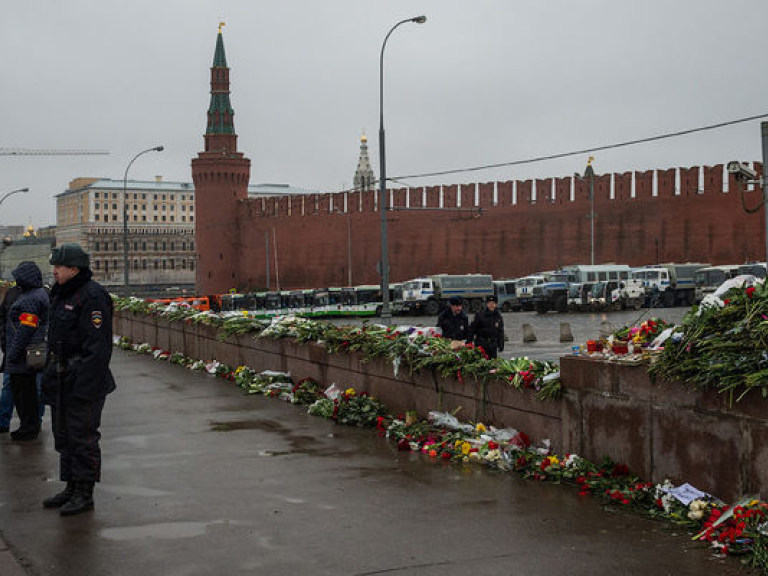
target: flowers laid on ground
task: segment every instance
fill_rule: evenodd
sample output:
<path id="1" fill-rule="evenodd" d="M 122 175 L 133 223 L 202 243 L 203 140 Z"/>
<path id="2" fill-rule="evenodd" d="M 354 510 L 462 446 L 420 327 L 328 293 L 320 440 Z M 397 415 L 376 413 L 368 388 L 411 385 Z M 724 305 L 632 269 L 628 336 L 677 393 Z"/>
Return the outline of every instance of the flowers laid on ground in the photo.
<path id="1" fill-rule="evenodd" d="M 444 377 L 453 377 L 462 382 L 475 380 L 505 382 L 521 390 L 528 388 L 535 390 L 540 399 L 556 398 L 561 392 L 558 366 L 554 363 L 522 358 L 509 360 L 501 359 L 490 359 L 484 349 L 470 344 L 463 344 L 441 337 L 430 327 L 390 327 L 365 323 L 361 326 L 338 325 L 291 315 L 259 320 L 246 314 L 234 314 L 226 317 L 192 309 L 145 302 L 135 298 L 115 298 L 115 309 L 159 315 L 167 319 L 200 322 L 218 326 L 222 340 L 233 335 L 251 334 L 256 338 L 295 338 L 299 343 L 312 342 L 322 343 L 330 353 L 361 353 L 367 362 L 376 358 L 386 358 L 392 361 L 395 376 L 402 367 L 411 371 L 432 370 Z"/>

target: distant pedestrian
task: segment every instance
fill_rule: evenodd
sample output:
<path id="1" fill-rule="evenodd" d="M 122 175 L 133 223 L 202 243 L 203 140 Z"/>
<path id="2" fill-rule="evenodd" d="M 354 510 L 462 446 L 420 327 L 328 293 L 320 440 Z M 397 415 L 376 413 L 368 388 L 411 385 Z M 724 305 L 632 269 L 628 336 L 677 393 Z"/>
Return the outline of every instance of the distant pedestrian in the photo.
<path id="1" fill-rule="evenodd" d="M 62 491 L 42 502 L 45 508 L 60 508 L 61 516 L 68 516 L 92 510 L 94 506 L 93 489 L 101 474 L 101 453 L 99 447 L 101 416 L 106 396 L 116 388 L 109 366 L 112 352 L 112 325 L 113 307 L 111 297 L 103 287 L 92 279 L 89 256 L 78 244 L 66 243 L 52 251 L 50 262 L 53 266 L 56 282 L 51 291 L 52 300 L 48 341 L 49 354 L 43 380 L 43 398 L 51 407 L 55 447 L 60 455 L 60 479 L 68 484 Z"/>
<path id="2" fill-rule="evenodd" d="M 5 368 L 6 360 L 6 325 L 10 308 L 13 303 L 21 293 L 21 289 L 15 284 L 7 289 L 0 306 L 0 348 L 3 354 L 3 360 L 0 369 L 3 373 L 2 389 L 0 391 L 0 433 L 5 433 L 9 432 L 14 408 L 10 374 Z"/>
<path id="3" fill-rule="evenodd" d="M 12 274 L 21 292 L 9 308 L 5 329 L 6 333 L 6 346 L 5 371 L 9 373 L 14 403 L 20 422 L 19 428 L 10 434 L 13 441 L 24 441 L 36 439 L 40 431 L 39 404 L 37 385 L 37 371 L 27 366 L 27 349 L 29 345 L 43 343 L 46 337 L 49 308 L 49 297 L 43 287 L 41 270 L 33 261 L 23 261 L 13 270 Z"/>
<path id="4" fill-rule="evenodd" d="M 503 351 L 505 339 L 503 318 L 501 314 L 497 309 L 498 298 L 492 295 L 487 297 L 486 302 L 486 307 L 475 315 L 470 327 L 470 331 L 475 345 L 483 348 L 490 358 L 496 358 L 498 353 Z"/>
<path id="5" fill-rule="evenodd" d="M 466 314 L 463 310 L 463 302 L 461 298 L 455 296 L 450 298 L 448 306 L 438 314 L 437 325 L 441 330 L 443 337 L 455 340 L 468 342 L 470 337 L 469 326 L 469 320 Z"/>

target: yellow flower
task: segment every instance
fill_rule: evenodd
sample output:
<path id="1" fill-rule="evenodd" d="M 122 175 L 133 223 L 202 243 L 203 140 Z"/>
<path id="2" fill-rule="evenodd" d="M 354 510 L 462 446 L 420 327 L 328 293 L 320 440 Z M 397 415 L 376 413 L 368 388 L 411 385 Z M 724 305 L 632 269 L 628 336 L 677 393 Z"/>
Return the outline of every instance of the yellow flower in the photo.
<path id="1" fill-rule="evenodd" d="M 470 453 L 471 448 L 470 444 L 467 442 L 463 442 L 461 448 L 462 454 L 466 455 Z"/>
<path id="2" fill-rule="evenodd" d="M 345 392 L 346 395 L 349 396 L 353 396 L 355 395 L 355 391 L 354 388 L 350 387 Z"/>
<path id="3" fill-rule="evenodd" d="M 549 457 L 550 463 L 550 465 L 556 465 L 560 463 L 559 459 L 555 456 L 553 455 Z"/>
<path id="4" fill-rule="evenodd" d="M 486 428 L 484 424 L 482 423 L 478 423 L 476 426 L 476 431 L 479 433 L 484 433 L 486 432 Z"/>

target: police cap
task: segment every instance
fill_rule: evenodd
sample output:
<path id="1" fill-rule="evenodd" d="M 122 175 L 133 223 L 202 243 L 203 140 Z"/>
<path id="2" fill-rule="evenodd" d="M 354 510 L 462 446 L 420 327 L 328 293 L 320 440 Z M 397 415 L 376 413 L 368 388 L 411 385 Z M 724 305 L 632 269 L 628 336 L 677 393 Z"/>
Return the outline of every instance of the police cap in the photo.
<path id="1" fill-rule="evenodd" d="M 461 298 L 457 296 L 453 296 L 449 299 L 449 303 L 452 305 L 462 305 L 463 303 Z"/>
<path id="2" fill-rule="evenodd" d="M 491 295 L 486 298 L 486 302 L 493 302 L 498 303 L 498 300 L 496 296 L 495 295 Z"/>
<path id="3" fill-rule="evenodd" d="M 79 244 L 75 243 L 65 243 L 60 246 L 53 249 L 49 261 L 51 265 L 60 265 L 81 268 L 89 268 L 90 261 L 89 254 L 85 252 Z"/>

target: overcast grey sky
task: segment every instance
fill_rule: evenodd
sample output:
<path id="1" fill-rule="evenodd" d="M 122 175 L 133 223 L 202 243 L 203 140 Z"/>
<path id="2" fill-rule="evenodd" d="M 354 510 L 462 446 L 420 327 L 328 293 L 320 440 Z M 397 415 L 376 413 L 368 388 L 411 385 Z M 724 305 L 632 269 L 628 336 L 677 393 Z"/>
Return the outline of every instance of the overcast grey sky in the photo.
<path id="1" fill-rule="evenodd" d="M 27 186 L 32 192 L 9 197 L 0 208 L 0 224 L 55 224 L 55 195 L 65 190 L 70 180 L 83 175 L 122 179 L 127 163 L 139 151 L 162 143 L 166 151 L 144 155 L 132 165 L 129 178 L 191 181 L 190 160 L 202 149 L 209 95 L 209 77 L 219 20 L 225 20 L 224 34 L 240 150 L 252 159 L 251 183 L 285 183 L 329 192 L 351 186 L 363 130 L 368 134 L 373 167 L 378 176 L 379 54 L 386 31 L 400 19 L 425 14 L 428 23 L 403 25 L 390 37 L 385 54 L 385 119 L 388 175 L 395 176 L 506 162 L 650 136 L 768 112 L 768 2 L 764 0 L 393 0 L 130 0 L 36 0 L 32 2 L 3 2 L 0 8 L 0 72 L 2 76 L 0 148 L 65 149 L 107 149 L 110 156 L 60 157 L 0 156 L 0 193 Z M 759 120 L 742 125 L 661 142 L 596 153 L 597 173 L 761 159 Z M 409 181 L 411 185 L 517 179 L 567 175 L 584 169 L 587 155 L 544 163 Z"/>

